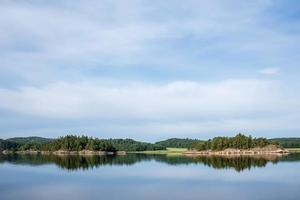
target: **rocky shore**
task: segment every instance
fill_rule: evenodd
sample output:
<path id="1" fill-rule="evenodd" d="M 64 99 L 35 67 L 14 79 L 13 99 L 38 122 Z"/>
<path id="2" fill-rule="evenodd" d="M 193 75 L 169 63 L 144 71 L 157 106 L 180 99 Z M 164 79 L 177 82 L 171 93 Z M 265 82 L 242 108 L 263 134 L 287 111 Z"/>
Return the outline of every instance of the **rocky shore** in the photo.
<path id="1" fill-rule="evenodd" d="M 227 149 L 220 151 L 207 150 L 203 151 L 199 151 L 193 150 L 184 152 L 183 154 L 188 155 L 259 155 L 278 154 L 289 154 L 289 151 L 285 149 L 278 147 L 274 145 L 268 145 L 268 146 L 261 148 L 242 149 Z"/>
<path id="2" fill-rule="evenodd" d="M 76 151 L 71 151 L 61 150 L 50 152 L 52 151 L 36 151 L 32 150 L 18 151 L 13 151 L 5 150 L 1 152 L 4 154 L 30 154 L 34 155 L 38 154 L 47 155 L 53 154 L 51 155 L 124 155 L 127 153 L 124 151 L 111 152 L 99 151 L 92 151 L 88 150 Z"/>

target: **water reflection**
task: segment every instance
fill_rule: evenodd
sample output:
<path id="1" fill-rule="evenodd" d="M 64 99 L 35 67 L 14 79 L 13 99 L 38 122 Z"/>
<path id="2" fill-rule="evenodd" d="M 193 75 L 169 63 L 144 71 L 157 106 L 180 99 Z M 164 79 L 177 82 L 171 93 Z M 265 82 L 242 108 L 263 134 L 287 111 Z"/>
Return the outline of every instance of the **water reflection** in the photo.
<path id="1" fill-rule="evenodd" d="M 122 156 L 67 156 L 45 155 L 22 155 L 12 154 L 10 155 L 0 155 L 0 164 L 6 162 L 17 165 L 37 165 L 54 164 L 63 169 L 70 170 L 86 170 L 107 165 L 132 165 L 139 162 L 155 161 L 171 165 L 192 164 L 200 164 L 211 167 L 215 169 L 233 169 L 239 172 L 254 167 L 265 167 L 270 162 L 274 164 L 286 161 L 300 161 L 300 154 L 291 154 L 283 156 L 244 156 L 225 157 L 223 156 L 199 156 L 195 157 L 181 156 L 157 155 L 135 154 L 129 154 Z"/>

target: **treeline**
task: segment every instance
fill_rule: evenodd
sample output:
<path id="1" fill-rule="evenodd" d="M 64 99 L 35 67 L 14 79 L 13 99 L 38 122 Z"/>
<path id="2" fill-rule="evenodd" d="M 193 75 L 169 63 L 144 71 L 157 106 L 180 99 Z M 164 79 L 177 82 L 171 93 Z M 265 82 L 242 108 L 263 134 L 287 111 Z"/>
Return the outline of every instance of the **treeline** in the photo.
<path id="1" fill-rule="evenodd" d="M 138 151 L 147 151 L 162 150 L 166 150 L 166 147 L 162 146 L 163 145 L 149 143 L 136 141 L 132 139 L 111 139 L 109 140 L 118 151 L 125 151 L 129 152 Z"/>
<path id="2" fill-rule="evenodd" d="M 216 137 L 207 141 L 192 139 L 187 139 L 173 138 L 157 142 L 153 144 L 151 143 L 141 142 L 130 139 L 101 139 L 82 136 L 76 136 L 70 135 L 56 139 L 52 139 L 37 137 L 22 137 L 12 138 L 4 140 L 0 139 L 0 153 L 4 150 L 18 151 L 35 150 L 55 151 L 59 150 L 78 151 L 82 150 L 103 151 L 124 151 L 128 152 L 139 151 L 164 150 L 169 147 L 174 148 L 184 148 L 202 150 L 223 150 L 227 148 L 247 149 L 255 147 L 263 147 L 269 144 L 279 145 L 285 148 L 300 148 L 300 138 L 277 138 L 273 139 L 259 138 L 253 138 L 250 136 L 246 136 L 242 134 L 239 134 L 234 137 Z"/>
<path id="3" fill-rule="evenodd" d="M 83 150 L 100 151 L 114 152 L 117 151 L 137 151 L 160 150 L 164 150 L 165 148 L 161 146 L 149 143 L 140 142 L 130 139 L 101 139 L 84 136 L 77 136 L 67 135 L 69 136 L 62 137 L 53 141 L 42 146 L 41 150 L 50 151 L 64 150 L 71 151 L 79 151 Z"/>
<path id="4" fill-rule="evenodd" d="M 40 137 L 32 136 L 30 137 L 15 137 L 7 139 L 6 141 L 14 142 L 18 144 L 42 144 L 47 143 L 55 139 L 46 138 Z"/>
<path id="5" fill-rule="evenodd" d="M 155 144 L 162 146 L 166 148 L 168 147 L 173 148 L 187 148 L 189 149 L 193 147 L 196 143 L 201 142 L 202 142 L 201 140 L 185 138 L 186 139 L 176 138 L 171 138 L 166 140 L 157 142 Z"/>
<path id="6" fill-rule="evenodd" d="M 106 151 L 113 152 L 117 151 L 117 150 L 109 140 L 99 139 L 90 138 L 86 136 L 80 136 L 66 135 L 68 136 L 61 137 L 42 146 L 40 150 L 47 151 L 56 151 L 60 150 L 69 151 L 79 151 L 83 150 L 100 151 Z"/>
<path id="7" fill-rule="evenodd" d="M 270 144 L 272 144 L 265 138 L 252 138 L 252 136 L 247 136 L 240 133 L 233 137 L 216 137 L 207 141 L 203 142 L 199 142 L 195 144 L 193 148 L 199 151 L 210 150 L 214 150 L 219 151 L 224 150 L 229 148 L 238 149 L 248 149 L 258 147 L 262 148 Z M 275 141 L 272 143 L 275 145 L 279 145 L 279 143 Z"/>
<path id="8" fill-rule="evenodd" d="M 173 138 L 172 138 L 162 141 L 157 142 L 154 144 L 157 144 L 167 148 L 169 147 L 174 148 L 186 148 L 191 149 L 196 147 L 197 146 L 202 145 L 200 144 L 206 142 L 202 140 L 192 139 L 185 138 L 187 139 Z M 267 139 L 267 141 L 270 144 L 274 144 L 278 145 L 278 143 L 281 147 L 288 148 L 300 148 L 300 138 L 274 138 L 272 139 Z M 256 138 L 258 139 L 254 139 L 254 143 L 252 144 L 259 143 L 262 145 L 265 143 L 266 143 L 266 139 L 264 138 Z M 221 142 L 219 141 L 223 139 L 226 141 L 227 139 L 223 137 L 219 137 L 218 141 L 213 142 L 216 143 Z"/>
<path id="9" fill-rule="evenodd" d="M 57 150 L 74 151 L 88 150 L 95 151 L 105 151 L 109 152 L 124 151 L 138 151 L 161 150 L 165 150 L 166 148 L 162 146 L 155 144 L 140 142 L 130 139 L 101 139 L 83 136 L 66 135 L 68 136 L 61 137 L 57 139 L 47 139 L 43 138 L 43 140 L 23 140 L 25 139 L 19 140 L 14 140 L 10 139 L 6 140 L 0 140 L 0 150 L 24 151 L 28 150 L 39 151 L 59 151 Z"/>
<path id="10" fill-rule="evenodd" d="M 3 150 L 12 149 L 16 149 L 18 146 L 18 144 L 14 142 L 9 141 L 0 139 L 0 151 L 2 152 Z"/>
<path id="11" fill-rule="evenodd" d="M 5 140 L 0 139 L 0 151 L 7 150 L 11 150 L 15 151 L 20 150 L 40 150 L 44 144 L 48 143 L 51 141 L 53 141 L 53 139 L 44 138 L 38 137 L 15 137 L 17 138 L 12 138 Z"/>
<path id="12" fill-rule="evenodd" d="M 275 142 L 279 143 L 282 147 L 287 148 L 300 148 L 300 138 L 272 138 L 274 139 L 269 139 L 270 142 Z"/>

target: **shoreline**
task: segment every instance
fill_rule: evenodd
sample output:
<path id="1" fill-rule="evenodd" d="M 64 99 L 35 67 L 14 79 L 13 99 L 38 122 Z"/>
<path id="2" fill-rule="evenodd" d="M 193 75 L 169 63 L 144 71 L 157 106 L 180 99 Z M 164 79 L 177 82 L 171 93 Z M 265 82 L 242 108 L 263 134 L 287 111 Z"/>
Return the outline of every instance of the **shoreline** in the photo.
<path id="1" fill-rule="evenodd" d="M 289 150 L 272 146 L 266 146 L 268 147 L 261 148 L 243 149 L 227 149 L 219 151 L 207 150 L 203 151 L 199 151 L 193 150 L 184 152 L 183 154 L 186 155 L 221 155 L 219 156 L 225 155 L 223 156 L 230 155 L 245 155 L 249 156 L 254 155 L 283 155 L 288 154 L 291 152 Z"/>
<path id="2" fill-rule="evenodd" d="M 1 153 L 5 155 L 10 154 L 21 154 L 38 155 L 38 154 L 45 155 L 56 155 L 60 156 L 77 155 L 88 155 L 86 156 L 93 155 L 126 155 L 126 152 L 124 151 L 111 152 L 99 151 L 92 151 L 88 150 L 76 151 L 69 151 L 61 150 L 50 152 L 52 151 L 36 151 L 32 150 L 20 151 L 15 151 L 5 150 L 1 152 Z"/>
<path id="3" fill-rule="evenodd" d="M 297 152 L 289 149 L 280 148 L 273 145 L 268 146 L 263 148 L 241 149 L 227 149 L 220 151 L 207 150 L 203 151 L 192 150 L 188 150 L 184 148 L 167 148 L 167 150 L 150 151 L 132 152 L 119 151 L 115 152 L 95 151 L 86 150 L 78 151 L 68 151 L 64 150 L 52 151 L 38 151 L 32 150 L 18 151 L 14 151 L 8 150 L 0 151 L 0 154 L 20 154 L 43 155 L 56 155 L 60 156 L 77 155 L 85 156 L 100 155 L 124 155 L 133 153 L 142 154 L 153 154 L 151 155 L 160 154 L 173 155 L 196 156 L 215 156 L 213 155 L 222 156 L 238 156 L 243 155 L 247 156 L 264 155 L 284 155 L 292 153 Z"/>

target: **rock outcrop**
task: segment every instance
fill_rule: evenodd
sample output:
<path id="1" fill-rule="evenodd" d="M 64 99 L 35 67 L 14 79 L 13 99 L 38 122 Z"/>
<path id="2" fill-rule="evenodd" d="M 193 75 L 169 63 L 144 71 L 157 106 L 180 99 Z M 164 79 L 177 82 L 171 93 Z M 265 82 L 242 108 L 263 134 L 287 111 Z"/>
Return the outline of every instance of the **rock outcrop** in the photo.
<path id="1" fill-rule="evenodd" d="M 190 155 L 196 154 L 194 155 L 257 155 L 276 154 L 288 154 L 289 152 L 288 150 L 278 147 L 275 145 L 268 145 L 268 146 L 260 148 L 242 149 L 227 149 L 220 151 L 207 150 L 203 151 L 197 151 L 195 150 L 183 152 L 185 153 L 183 154 Z"/>

